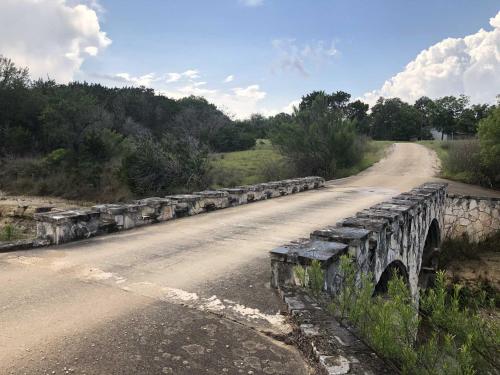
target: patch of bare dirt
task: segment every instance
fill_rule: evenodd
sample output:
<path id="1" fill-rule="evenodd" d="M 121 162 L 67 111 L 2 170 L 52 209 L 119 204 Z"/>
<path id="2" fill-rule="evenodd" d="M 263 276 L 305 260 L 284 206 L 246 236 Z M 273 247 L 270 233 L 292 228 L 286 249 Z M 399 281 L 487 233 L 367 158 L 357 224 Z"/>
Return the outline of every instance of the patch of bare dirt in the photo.
<path id="1" fill-rule="evenodd" d="M 477 286 L 485 283 L 497 290 L 500 290 L 500 252 L 487 252 L 479 255 L 478 259 L 456 260 L 452 261 L 447 267 L 447 272 L 451 280 L 459 281 L 469 287 L 477 287 Z"/>

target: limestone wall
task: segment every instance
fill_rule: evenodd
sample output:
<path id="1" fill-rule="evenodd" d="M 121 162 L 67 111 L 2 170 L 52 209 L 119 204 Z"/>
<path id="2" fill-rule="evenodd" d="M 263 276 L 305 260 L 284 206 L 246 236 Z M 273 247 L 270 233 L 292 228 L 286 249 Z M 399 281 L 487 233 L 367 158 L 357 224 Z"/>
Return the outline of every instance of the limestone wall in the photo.
<path id="1" fill-rule="evenodd" d="M 491 198 L 454 195 L 449 194 L 447 198 L 446 203 L 444 230 L 444 238 L 456 238 L 461 237 L 465 233 L 471 241 L 477 242 L 500 229 L 500 198 Z"/>
<path id="2" fill-rule="evenodd" d="M 307 265 L 313 260 L 320 261 L 325 271 L 325 282 L 324 289 L 333 295 L 339 291 L 343 278 L 339 269 L 339 257 L 348 253 L 356 260 L 358 275 L 372 273 L 375 285 L 379 282 L 384 272 L 394 266 L 401 264 L 404 268 L 413 297 L 418 299 L 418 290 L 425 280 L 424 276 L 435 271 L 432 259 L 434 248 L 431 244 L 426 244 L 430 229 L 435 226 L 438 234 L 443 225 L 446 193 L 446 184 L 427 183 L 406 193 L 401 194 L 388 201 L 359 212 L 353 217 L 347 218 L 335 225 L 311 232 L 310 239 L 298 240 L 271 251 L 272 286 L 276 287 L 296 285 L 297 281 L 293 271 L 295 265 Z"/>
<path id="3" fill-rule="evenodd" d="M 148 198 L 125 204 L 107 204 L 94 206 L 90 209 L 83 209 L 46 212 L 35 214 L 34 218 L 37 222 L 37 243 L 43 241 L 54 244 L 59 244 L 115 231 L 131 229 L 140 226 L 174 219 L 178 217 L 196 215 L 201 213 L 249 203 L 318 188 L 324 186 L 325 179 L 313 176 L 239 187 L 214 191 L 202 191 L 191 194 L 173 195 L 162 198 L 156 197 Z"/>

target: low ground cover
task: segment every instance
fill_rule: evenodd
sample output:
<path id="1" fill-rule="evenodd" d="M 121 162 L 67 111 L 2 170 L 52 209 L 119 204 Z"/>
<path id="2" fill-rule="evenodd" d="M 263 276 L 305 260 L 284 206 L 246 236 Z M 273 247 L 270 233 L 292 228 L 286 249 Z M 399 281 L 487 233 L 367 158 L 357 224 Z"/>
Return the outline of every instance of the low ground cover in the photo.
<path id="1" fill-rule="evenodd" d="M 291 165 L 284 156 L 280 154 L 277 148 L 267 139 L 259 139 L 255 147 L 249 150 L 215 154 L 211 155 L 211 171 L 212 187 L 216 188 L 226 186 L 233 186 L 251 184 L 294 177 L 296 174 Z M 338 171 L 337 178 L 346 177 L 357 173 L 371 166 L 383 158 L 388 148 L 394 142 L 388 141 L 367 141 L 366 150 L 360 161 L 350 168 Z"/>

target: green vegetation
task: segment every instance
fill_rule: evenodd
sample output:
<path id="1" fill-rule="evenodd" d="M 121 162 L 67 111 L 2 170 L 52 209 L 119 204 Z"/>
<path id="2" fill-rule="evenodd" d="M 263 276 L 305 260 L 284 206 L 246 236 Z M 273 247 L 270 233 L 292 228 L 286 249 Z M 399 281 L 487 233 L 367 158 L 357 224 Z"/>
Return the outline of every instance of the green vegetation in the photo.
<path id="1" fill-rule="evenodd" d="M 173 100 L 144 87 L 107 88 L 101 85 L 76 82 L 61 85 L 51 80 L 31 80 L 27 69 L 19 68 L 11 60 L 0 56 L 0 189 L 18 194 L 51 195 L 74 199 L 114 201 L 149 195 L 165 195 L 177 192 L 243 184 L 309 175 L 336 178 L 354 174 L 374 163 L 382 154 L 383 144 L 371 143 L 368 139 L 387 140 L 428 139 L 432 127 L 449 134 L 475 134 L 478 122 L 494 110 L 494 106 L 480 105 L 469 106 L 467 97 L 421 98 L 413 106 L 398 99 L 380 99 L 369 114 L 369 106 L 359 100 L 351 101 L 351 95 L 342 91 L 328 93 L 316 91 L 304 96 L 292 115 L 283 113 L 268 117 L 256 114 L 245 120 L 234 120 L 201 97 L 190 97 Z M 495 117 L 489 117 L 479 129 L 481 164 L 481 183 L 493 186 L 499 184 L 497 111 Z M 467 173 L 450 169 L 450 173 L 465 179 L 472 179 Z M 257 139 L 270 139 L 274 147 L 263 141 Z"/>
<path id="2" fill-rule="evenodd" d="M 213 188 L 251 184 L 276 180 L 290 178 L 296 175 L 293 168 L 284 156 L 280 154 L 277 148 L 273 146 L 270 140 L 262 139 L 258 139 L 255 147 L 249 150 L 215 154 L 210 156 L 210 169 L 209 176 Z M 335 178 L 341 178 L 356 174 L 371 166 L 383 158 L 388 148 L 393 142 L 389 141 L 376 141 L 368 140 L 365 146 L 365 151 L 360 161 L 348 169 L 339 170 Z"/>
<path id="3" fill-rule="evenodd" d="M 361 160 L 366 139 L 357 134 L 355 119 L 350 119 L 347 109 L 350 95 L 342 92 L 330 94 L 318 93 L 312 98 L 306 96 L 290 122 L 279 124 L 271 134 L 272 142 L 293 165 L 298 175 L 318 175 L 329 179 L 335 177 L 339 170 L 351 167 Z"/>
<path id="4" fill-rule="evenodd" d="M 452 96 L 447 96 L 433 100 L 425 96 L 420 98 L 411 106 L 398 98 L 385 99 L 381 97 L 372 108 L 365 134 L 377 139 L 406 141 L 431 139 L 431 129 L 441 132 L 443 138 L 444 134 L 451 135 L 472 136 L 476 134 L 480 120 L 486 118 L 495 107 L 485 104 L 478 104 L 470 105 L 468 97 L 462 95 L 458 97 Z"/>
<path id="5" fill-rule="evenodd" d="M 445 268 L 457 266 L 460 271 L 465 267 L 471 269 L 478 275 L 476 279 L 466 281 L 460 291 L 461 304 L 464 306 L 473 306 L 478 304 L 478 301 L 487 301 L 498 308 L 500 305 L 500 291 L 495 286 L 494 281 L 495 275 L 481 274 L 477 267 L 485 262 L 482 258 L 485 254 L 500 253 L 500 230 L 492 235 L 477 243 L 473 242 L 465 235 L 461 238 L 449 239 L 444 240 L 441 244 L 440 249 L 439 261 L 440 267 Z M 453 281 L 460 281 L 458 278 Z M 477 261 L 471 265 L 472 261 Z"/>
<path id="6" fill-rule="evenodd" d="M 389 282 L 387 295 L 372 297 L 374 287 L 371 275 L 363 275 L 359 281 L 355 278 L 356 270 L 355 265 L 348 256 L 342 256 L 340 269 L 343 279 L 340 293 L 330 305 L 330 310 L 340 319 L 348 320 L 381 356 L 392 361 L 406 374 L 480 374 L 492 371 L 499 366 L 497 353 L 500 343 L 500 329 L 497 322 L 483 319 L 478 310 L 468 307 L 463 307 L 460 302 L 460 285 L 454 285 L 451 293 L 446 284 L 444 272 L 439 272 L 434 287 L 421 294 L 420 299 L 420 312 L 415 309 L 405 280 L 395 273 Z"/>
<path id="7" fill-rule="evenodd" d="M 313 260 L 309 266 L 305 267 L 299 266 L 295 266 L 293 269 L 295 277 L 298 279 L 301 286 L 306 288 L 310 288 L 314 296 L 319 296 L 324 287 L 324 272 L 321 266 L 321 263 L 317 260 Z"/>
<path id="8" fill-rule="evenodd" d="M 11 241 L 16 240 L 24 238 L 23 237 L 16 229 L 13 225 L 9 224 L 7 224 L 0 228 L 0 241 Z"/>
<path id="9" fill-rule="evenodd" d="M 488 116 L 480 121 L 478 128 L 478 132 L 480 147 L 480 160 L 485 173 L 490 179 L 492 185 L 499 186 L 500 184 L 500 107 L 495 108 Z"/>
<path id="10" fill-rule="evenodd" d="M 102 201 L 124 199 L 152 194 L 162 195 L 181 190 L 204 188 L 208 186 L 207 175 L 207 157 L 209 152 L 223 152 L 247 149 L 253 146 L 257 138 L 266 136 L 269 120 L 257 115 L 245 121 L 234 121 L 203 98 L 194 97 L 172 100 L 144 87 L 108 88 L 100 85 L 75 82 L 63 85 L 50 80 L 31 81 L 27 69 L 18 68 L 11 60 L 0 56 L 0 188 L 6 191 L 29 194 L 62 196 L 69 198 L 85 198 Z"/>
<path id="11" fill-rule="evenodd" d="M 389 146 L 394 143 L 391 141 L 380 141 L 368 140 L 365 145 L 364 150 L 363 157 L 359 161 L 359 162 L 349 168 L 339 170 L 336 177 L 341 178 L 353 175 L 358 173 L 370 167 L 379 161 L 384 157 Z"/>
<path id="12" fill-rule="evenodd" d="M 421 141 L 420 143 L 434 150 L 437 154 L 441 161 L 442 167 L 441 173 L 442 177 L 454 180 L 473 184 L 477 184 L 491 188 L 496 188 L 500 187 L 500 106 L 490 110 L 488 116 L 479 121 L 478 128 L 478 138 L 449 141 Z"/>
<path id="13" fill-rule="evenodd" d="M 285 159 L 271 143 L 269 140 L 259 139 L 254 147 L 250 150 L 232 152 L 219 154 L 215 154 L 210 157 L 211 161 L 211 169 L 210 173 L 212 181 L 214 187 L 233 186 L 251 184 L 287 178 L 292 176 L 292 172 L 287 169 L 287 165 Z"/>

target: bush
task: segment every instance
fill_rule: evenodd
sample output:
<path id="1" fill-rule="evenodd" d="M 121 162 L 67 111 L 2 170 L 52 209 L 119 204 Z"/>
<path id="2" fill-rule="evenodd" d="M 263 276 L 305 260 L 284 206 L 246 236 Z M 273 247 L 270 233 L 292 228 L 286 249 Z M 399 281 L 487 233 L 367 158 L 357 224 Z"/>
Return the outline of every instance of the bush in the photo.
<path id="1" fill-rule="evenodd" d="M 357 135 L 354 122 L 346 119 L 341 111 L 330 106 L 326 96 L 320 93 L 315 96 L 310 105 L 305 106 L 293 116 L 292 121 L 288 123 L 283 123 L 276 128 L 272 135 L 272 143 L 277 146 L 280 150 L 294 165 L 299 175 L 317 175 L 327 178 L 335 177 L 339 170 L 350 167 L 360 161 L 363 155 L 363 141 Z"/>
<path id="2" fill-rule="evenodd" d="M 493 373 L 499 367 L 497 352 L 500 342 L 500 330 L 497 323 L 483 319 L 478 311 L 460 306 L 460 286 L 455 285 L 450 294 L 445 282 L 445 276 L 443 272 L 438 273 L 435 287 L 422 294 L 420 299 L 421 313 L 414 306 L 407 285 L 401 276 L 393 275 L 388 285 L 388 292 L 386 296 L 372 297 L 374 289 L 371 275 L 363 275 L 357 281 L 355 263 L 347 256 L 342 256 L 340 268 L 342 279 L 341 292 L 330 306 L 330 310 L 342 319 L 346 319 L 357 327 L 360 333 L 381 356 L 395 362 L 405 374 L 472 374 Z"/>
<path id="3" fill-rule="evenodd" d="M 285 160 L 281 159 L 271 159 L 265 161 L 262 166 L 261 172 L 262 180 L 267 182 L 268 181 L 273 181 L 286 179 L 290 178 L 295 175 L 294 170 L 290 163 Z"/>
<path id="4" fill-rule="evenodd" d="M 481 159 L 483 164 L 486 169 L 488 177 L 492 186 L 500 186 L 500 106 L 497 106 L 490 114 L 490 115 L 479 122 L 478 128 L 478 132 L 481 148 Z"/>
<path id="5" fill-rule="evenodd" d="M 293 270 L 296 277 L 298 279 L 301 286 L 310 288 L 312 292 L 315 296 L 319 295 L 323 289 L 324 285 L 324 272 L 321 266 L 321 263 L 317 260 L 313 260 L 309 266 L 305 267 L 300 266 L 295 266 Z"/>
<path id="6" fill-rule="evenodd" d="M 460 140 L 449 142 L 447 142 L 448 153 L 447 157 L 444 161 L 443 166 L 446 172 L 456 176 L 465 181 L 471 183 L 479 183 L 483 178 L 481 170 L 480 146 L 478 140 L 474 139 L 469 140 Z"/>
<path id="7" fill-rule="evenodd" d="M 5 225 L 0 232 L 0 241 L 10 241 L 14 239 L 15 235 L 15 231 L 13 226 L 8 224 L 9 225 Z"/>
<path id="8" fill-rule="evenodd" d="M 172 141 L 167 135 L 159 142 L 148 136 L 136 141 L 135 148 L 125 159 L 123 165 L 123 173 L 132 192 L 138 196 L 164 195 L 179 191 L 188 191 L 199 188 L 205 188 L 208 184 L 208 166 L 207 151 L 194 139 L 188 137 L 181 141 Z"/>

